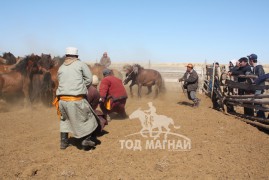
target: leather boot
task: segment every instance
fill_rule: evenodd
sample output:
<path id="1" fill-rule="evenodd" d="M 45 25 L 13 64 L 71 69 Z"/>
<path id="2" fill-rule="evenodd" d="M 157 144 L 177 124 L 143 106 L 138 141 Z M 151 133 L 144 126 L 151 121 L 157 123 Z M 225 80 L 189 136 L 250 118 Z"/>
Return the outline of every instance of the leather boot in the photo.
<path id="1" fill-rule="evenodd" d="M 85 147 L 92 147 L 96 145 L 94 141 L 92 141 L 92 139 L 91 135 L 87 136 L 82 142 L 82 146 Z"/>
<path id="2" fill-rule="evenodd" d="M 60 145 L 60 149 L 64 150 L 65 149 L 67 148 L 69 144 L 68 143 L 68 133 L 61 132 L 60 135 L 61 140 Z"/>

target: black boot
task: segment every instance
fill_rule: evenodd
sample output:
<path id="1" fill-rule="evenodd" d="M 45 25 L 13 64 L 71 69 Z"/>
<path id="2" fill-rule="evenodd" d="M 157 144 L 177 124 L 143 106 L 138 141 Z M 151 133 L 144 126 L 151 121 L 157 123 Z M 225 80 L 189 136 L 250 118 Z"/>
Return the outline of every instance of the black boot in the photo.
<path id="1" fill-rule="evenodd" d="M 63 150 L 67 148 L 68 146 L 68 133 L 61 132 L 60 137 L 61 135 L 61 138 L 60 149 L 64 149 Z"/>
<path id="2" fill-rule="evenodd" d="M 82 142 L 82 146 L 85 147 L 92 147 L 96 145 L 96 144 L 92 139 L 91 135 L 87 136 Z"/>

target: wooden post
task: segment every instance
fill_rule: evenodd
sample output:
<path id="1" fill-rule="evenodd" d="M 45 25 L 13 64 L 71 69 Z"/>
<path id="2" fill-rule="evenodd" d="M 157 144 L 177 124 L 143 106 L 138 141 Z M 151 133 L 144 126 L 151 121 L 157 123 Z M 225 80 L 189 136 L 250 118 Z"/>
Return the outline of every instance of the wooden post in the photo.
<path id="1" fill-rule="evenodd" d="M 214 60 L 213 66 L 212 79 L 213 77 L 212 82 L 211 96 L 211 100 L 212 99 L 214 90 L 215 76 L 215 62 Z"/>

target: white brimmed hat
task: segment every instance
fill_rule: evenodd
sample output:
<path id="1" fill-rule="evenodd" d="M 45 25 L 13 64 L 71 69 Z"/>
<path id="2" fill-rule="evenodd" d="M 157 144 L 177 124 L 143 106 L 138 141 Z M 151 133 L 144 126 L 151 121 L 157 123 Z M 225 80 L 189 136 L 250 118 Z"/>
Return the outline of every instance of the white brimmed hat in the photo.
<path id="1" fill-rule="evenodd" d="M 66 53 L 64 54 L 69 55 L 78 55 L 78 49 L 74 47 L 67 47 L 66 49 Z"/>
<path id="2" fill-rule="evenodd" d="M 97 76 L 95 75 L 93 75 L 92 80 L 93 78 L 92 83 L 92 85 L 98 85 L 99 84 L 99 80 Z"/>

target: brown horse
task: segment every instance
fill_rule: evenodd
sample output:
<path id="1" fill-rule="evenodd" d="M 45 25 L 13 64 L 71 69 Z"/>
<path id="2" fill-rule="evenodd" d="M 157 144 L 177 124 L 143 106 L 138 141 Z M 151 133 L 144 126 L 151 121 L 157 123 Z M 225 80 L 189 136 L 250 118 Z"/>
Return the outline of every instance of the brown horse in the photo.
<path id="1" fill-rule="evenodd" d="M 0 65 L 8 63 L 7 62 L 7 60 L 2 57 L 0 57 Z"/>
<path id="2" fill-rule="evenodd" d="M 18 94 L 23 93 L 25 105 L 30 101 L 29 91 L 30 83 L 30 75 L 38 71 L 38 67 L 37 64 L 40 57 L 32 54 L 33 55 L 27 56 L 16 65 L 11 72 L 3 74 L 0 74 L 0 98 L 4 98 L 7 99 L 10 97 L 16 96 Z"/>
<path id="3" fill-rule="evenodd" d="M 52 82 L 53 82 L 52 88 L 53 96 L 53 100 L 56 96 L 56 93 L 59 83 L 57 75 L 59 68 L 61 65 L 58 63 L 56 64 L 49 70 L 51 75 Z"/>
<path id="4" fill-rule="evenodd" d="M 12 65 L 8 65 L 0 64 L 0 73 L 7 73 L 11 71 L 11 68 L 15 67 Z"/>
<path id="5" fill-rule="evenodd" d="M 16 64 L 9 65 L 3 64 L 0 63 L 0 74 L 3 73 L 8 73 L 8 72 L 12 71 L 12 70 L 21 60 L 22 59 L 18 59 L 16 63 Z M 1 58 L 0 56 L 0 60 L 1 62 Z"/>
<path id="6" fill-rule="evenodd" d="M 103 79 L 104 78 L 103 74 L 103 70 L 107 68 L 106 67 L 98 63 L 95 63 L 94 66 L 92 66 L 88 65 L 89 69 L 91 70 L 92 74 L 97 76 L 99 80 Z M 111 69 L 114 76 L 122 80 L 123 78 L 122 74 L 117 70 L 115 69 Z"/>
<path id="7" fill-rule="evenodd" d="M 128 84 L 129 81 L 132 81 L 130 85 L 129 84 L 131 96 L 133 96 L 132 87 L 133 85 L 137 84 L 138 86 L 138 97 L 141 98 L 141 94 L 142 86 L 147 86 L 148 89 L 148 93 L 146 94 L 150 94 L 152 91 L 152 86 L 155 85 L 155 93 L 154 98 L 156 98 L 158 96 L 159 92 L 165 89 L 164 87 L 164 83 L 161 75 L 158 71 L 151 69 L 145 69 L 139 65 L 137 64 L 136 64 L 132 66 L 130 65 L 126 65 L 122 68 L 125 70 L 126 74 L 126 78 L 123 83 L 124 83 L 124 85 Z"/>
<path id="8" fill-rule="evenodd" d="M 51 78 L 51 75 L 50 70 L 53 66 L 53 62 L 50 54 L 43 54 L 42 52 L 42 54 L 39 61 L 38 62 L 38 72 L 31 75 L 30 94 L 30 98 L 31 102 L 40 102 L 40 101 L 44 104 L 48 106 L 51 106 L 51 103 L 53 99 L 53 82 Z"/>

